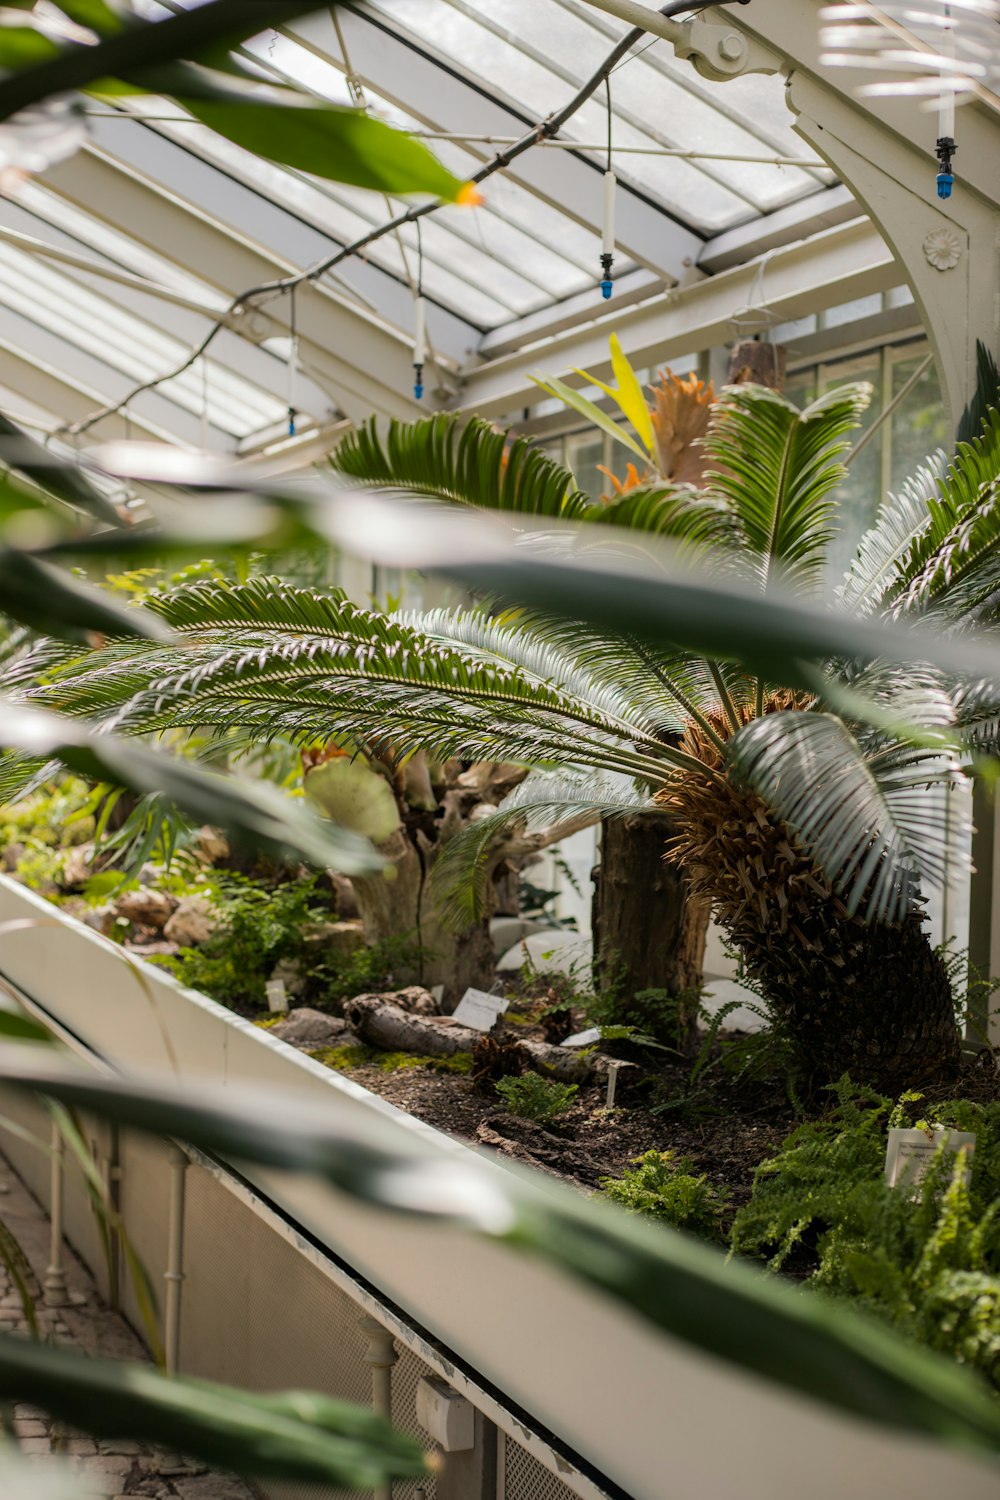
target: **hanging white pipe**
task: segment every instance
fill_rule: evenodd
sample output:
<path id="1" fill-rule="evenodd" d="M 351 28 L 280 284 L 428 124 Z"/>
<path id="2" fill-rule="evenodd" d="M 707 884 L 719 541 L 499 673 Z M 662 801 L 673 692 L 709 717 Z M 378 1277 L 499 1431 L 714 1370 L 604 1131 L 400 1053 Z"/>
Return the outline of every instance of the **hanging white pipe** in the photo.
<path id="1" fill-rule="evenodd" d="M 940 138 L 954 138 L 956 108 L 953 69 L 945 69 L 941 75 L 941 96 L 939 134 Z M 945 27 L 941 48 L 941 56 L 954 64 L 956 57 L 956 41 L 950 5 L 945 7 Z"/>
<path id="2" fill-rule="evenodd" d="M 604 196 L 602 250 L 603 254 L 613 255 L 615 248 L 615 217 L 617 180 L 615 172 L 609 169 L 604 174 Z"/>
<path id="3" fill-rule="evenodd" d="M 424 297 L 418 294 L 414 299 L 414 341 L 413 362 L 415 366 L 423 366 L 426 361 L 426 302 Z"/>
<path id="4" fill-rule="evenodd" d="M 168 1155 L 170 1167 L 170 1192 L 168 1218 L 167 1268 L 164 1274 L 166 1289 L 164 1316 L 164 1350 L 166 1374 L 171 1375 L 178 1373 L 181 1323 L 182 1287 L 184 1279 L 184 1239 L 187 1155 L 178 1145 L 171 1143 Z"/>
<path id="5" fill-rule="evenodd" d="M 51 1132 L 50 1217 L 50 1254 L 43 1285 L 43 1302 L 48 1307 L 65 1307 L 70 1301 L 63 1258 L 65 1162 L 65 1142 L 57 1124 L 53 1121 Z"/>

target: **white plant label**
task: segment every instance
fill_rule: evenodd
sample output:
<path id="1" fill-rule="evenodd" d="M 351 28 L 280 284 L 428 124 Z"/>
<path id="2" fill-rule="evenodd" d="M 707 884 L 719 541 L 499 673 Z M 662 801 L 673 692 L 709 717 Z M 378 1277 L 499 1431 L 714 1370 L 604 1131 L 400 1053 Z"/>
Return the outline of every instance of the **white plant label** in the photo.
<path id="1" fill-rule="evenodd" d="M 468 988 L 453 1013 L 453 1019 L 457 1022 L 483 1032 L 489 1032 L 496 1022 L 497 1018 L 507 1010 L 509 1001 L 474 988 Z"/>
<path id="2" fill-rule="evenodd" d="M 280 979 L 274 979 L 265 981 L 265 987 L 269 1010 L 278 1013 L 287 1013 L 289 1009 L 288 998 L 284 981 Z"/>
<path id="3" fill-rule="evenodd" d="M 563 1041 L 562 1046 L 572 1048 L 583 1047 L 599 1043 L 602 1038 L 600 1027 L 594 1027 L 573 1035 Z"/>
<path id="4" fill-rule="evenodd" d="M 975 1134 L 940 1128 L 926 1130 L 893 1128 L 888 1133 L 885 1173 L 887 1186 L 916 1189 L 927 1174 L 936 1154 L 943 1144 L 949 1153 L 963 1152 L 966 1164 L 964 1176 L 967 1186 L 971 1175 L 971 1167 L 968 1163 L 975 1149 L 976 1139 Z"/>

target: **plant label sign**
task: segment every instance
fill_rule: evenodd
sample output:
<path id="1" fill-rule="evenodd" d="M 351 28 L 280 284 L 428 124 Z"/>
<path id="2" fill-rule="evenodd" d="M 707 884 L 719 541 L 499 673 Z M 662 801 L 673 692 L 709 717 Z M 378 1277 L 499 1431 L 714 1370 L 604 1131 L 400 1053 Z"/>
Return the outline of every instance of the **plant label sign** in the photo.
<path id="1" fill-rule="evenodd" d="M 474 988 L 468 988 L 453 1013 L 454 1021 L 483 1032 L 489 1032 L 496 1022 L 499 1016 L 507 1010 L 509 1001 Z"/>
<path id="2" fill-rule="evenodd" d="M 915 1189 L 923 1181 L 942 1145 L 949 1154 L 956 1155 L 961 1152 L 965 1163 L 964 1175 L 967 1186 L 971 1175 L 970 1159 L 975 1149 L 976 1139 L 975 1134 L 937 1127 L 929 1129 L 911 1129 L 893 1128 L 888 1131 L 885 1177 L 888 1186 Z"/>
<path id="3" fill-rule="evenodd" d="M 288 998 L 284 981 L 280 979 L 272 979 L 265 982 L 265 988 L 269 1011 L 279 1013 L 287 1013 L 289 1008 Z"/>
<path id="4" fill-rule="evenodd" d="M 565 1039 L 562 1044 L 564 1047 L 575 1048 L 580 1048 L 599 1043 L 602 1038 L 601 1028 L 593 1027 L 573 1035 Z"/>

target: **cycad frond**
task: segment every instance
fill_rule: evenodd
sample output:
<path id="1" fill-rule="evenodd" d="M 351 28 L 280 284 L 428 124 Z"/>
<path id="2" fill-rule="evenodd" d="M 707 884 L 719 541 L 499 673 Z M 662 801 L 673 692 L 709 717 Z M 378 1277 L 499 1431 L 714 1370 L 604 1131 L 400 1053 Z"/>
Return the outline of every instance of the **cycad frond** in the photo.
<path id="1" fill-rule="evenodd" d="M 591 704 L 610 722 L 618 722 L 622 733 L 629 733 L 649 742 L 661 741 L 683 728 L 683 720 L 651 673 L 642 671 L 638 649 L 624 639 L 593 632 L 581 624 L 552 621 L 543 616 L 516 610 L 495 618 L 475 610 L 439 609 L 427 612 L 402 614 L 400 619 L 430 637 L 469 649 L 479 659 L 491 658 L 522 670 L 530 678 Z"/>
<path id="2" fill-rule="evenodd" d="M 844 896 L 849 915 L 864 905 L 866 917 L 878 921 L 897 921 L 912 907 L 922 879 L 938 885 L 961 860 L 968 830 L 962 817 L 944 818 L 937 799 L 928 795 L 929 787 L 952 789 L 962 780 L 957 754 L 950 749 L 932 750 L 894 743 L 867 758 L 842 721 L 830 714 L 792 711 L 772 714 L 751 723 L 730 743 L 731 762 L 736 772 L 764 799 Z"/>
<path id="3" fill-rule="evenodd" d="M 930 502 L 935 494 L 947 461 L 942 450 L 906 482 L 898 495 L 890 495 L 880 509 L 874 524 L 862 537 L 849 573 L 836 593 L 839 605 L 849 612 L 862 616 L 870 615 L 881 606 L 900 580 L 905 559 L 928 524 Z"/>
<path id="4" fill-rule="evenodd" d="M 645 727 L 624 698 L 582 677 L 560 684 L 541 653 L 530 672 L 504 656 L 495 638 L 492 651 L 462 648 L 396 618 L 361 608 L 338 594 L 299 589 L 271 578 L 244 585 L 198 585 L 156 600 L 156 609 L 186 640 L 180 648 L 113 647 L 68 664 L 45 686 L 46 700 L 76 715 L 98 716 L 134 733 L 203 724 L 217 730 L 254 726 L 267 737 L 281 732 L 297 738 L 344 732 L 407 749 L 418 748 L 420 733 L 438 751 L 528 760 L 565 759 L 627 772 L 655 782 L 676 754 Z"/>
<path id="5" fill-rule="evenodd" d="M 551 830 L 548 845 L 606 816 L 622 816 L 646 809 L 654 813 L 659 810 L 621 777 L 538 771 L 528 776 L 503 802 L 497 811 L 470 824 L 445 845 L 433 870 L 431 889 L 444 919 L 457 930 L 463 930 L 485 913 L 490 855 L 501 846 L 508 845 L 519 825 L 523 825 L 524 844 L 507 849 L 510 854 L 524 854 L 539 846 L 531 837 Z"/>
<path id="6" fill-rule="evenodd" d="M 523 438 L 509 439 L 482 419 L 443 414 L 412 423 L 391 422 L 384 438 L 380 435 L 376 418 L 345 438 L 331 457 L 334 470 L 372 485 L 405 489 L 421 494 L 490 509 L 573 519 L 582 515 L 592 503 L 578 488 L 571 474 Z"/>
<path id="7" fill-rule="evenodd" d="M 606 503 L 592 506 L 581 518 L 593 523 L 665 537 L 704 556 L 711 548 L 735 547 L 741 539 L 729 508 L 717 497 L 684 487 L 680 488 L 651 483 L 628 490 Z"/>
<path id="8" fill-rule="evenodd" d="M 716 408 L 707 442 L 709 487 L 726 498 L 738 528 L 744 570 L 764 589 L 778 578 L 797 592 L 811 591 L 821 578 L 830 531 L 833 492 L 844 476 L 841 460 L 848 447 L 848 434 L 856 427 L 870 398 L 870 386 L 846 385 L 830 391 L 802 411 L 774 390 L 749 385 L 726 388 Z"/>
<path id="9" fill-rule="evenodd" d="M 928 500 L 928 522 L 903 557 L 893 598 L 893 613 L 922 612 L 935 608 L 953 616 L 973 607 L 979 608 L 997 594 L 1000 578 L 1000 411 L 989 411 L 979 438 L 959 446 L 954 460 L 938 483 L 937 494 Z"/>

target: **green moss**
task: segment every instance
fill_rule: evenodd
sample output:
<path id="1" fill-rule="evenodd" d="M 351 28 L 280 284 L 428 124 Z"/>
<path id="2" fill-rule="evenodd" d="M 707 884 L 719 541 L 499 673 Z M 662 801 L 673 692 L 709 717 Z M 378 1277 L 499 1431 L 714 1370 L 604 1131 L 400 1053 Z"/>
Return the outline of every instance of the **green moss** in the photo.
<path id="1" fill-rule="evenodd" d="M 325 1066 L 338 1071 L 347 1071 L 364 1065 L 372 1060 L 373 1054 L 370 1048 L 360 1045 L 343 1045 L 336 1047 L 321 1048 L 309 1051 L 308 1055 Z"/>
<path id="2" fill-rule="evenodd" d="M 471 1054 L 461 1053 L 451 1057 L 426 1057 L 399 1051 L 386 1052 L 360 1045 L 343 1045 L 310 1051 L 309 1055 L 324 1065 L 340 1071 L 347 1071 L 364 1066 L 375 1066 L 381 1071 L 388 1074 L 408 1069 L 424 1068 L 434 1071 L 458 1074 L 469 1074 L 473 1066 Z M 256 1023 L 267 1026 L 268 1021 Z"/>
<path id="3" fill-rule="evenodd" d="M 519 1026 L 530 1026 L 535 1024 L 532 1018 L 520 1012 L 509 1011 L 504 1014 L 503 1020 L 507 1023 L 513 1024 Z"/>

